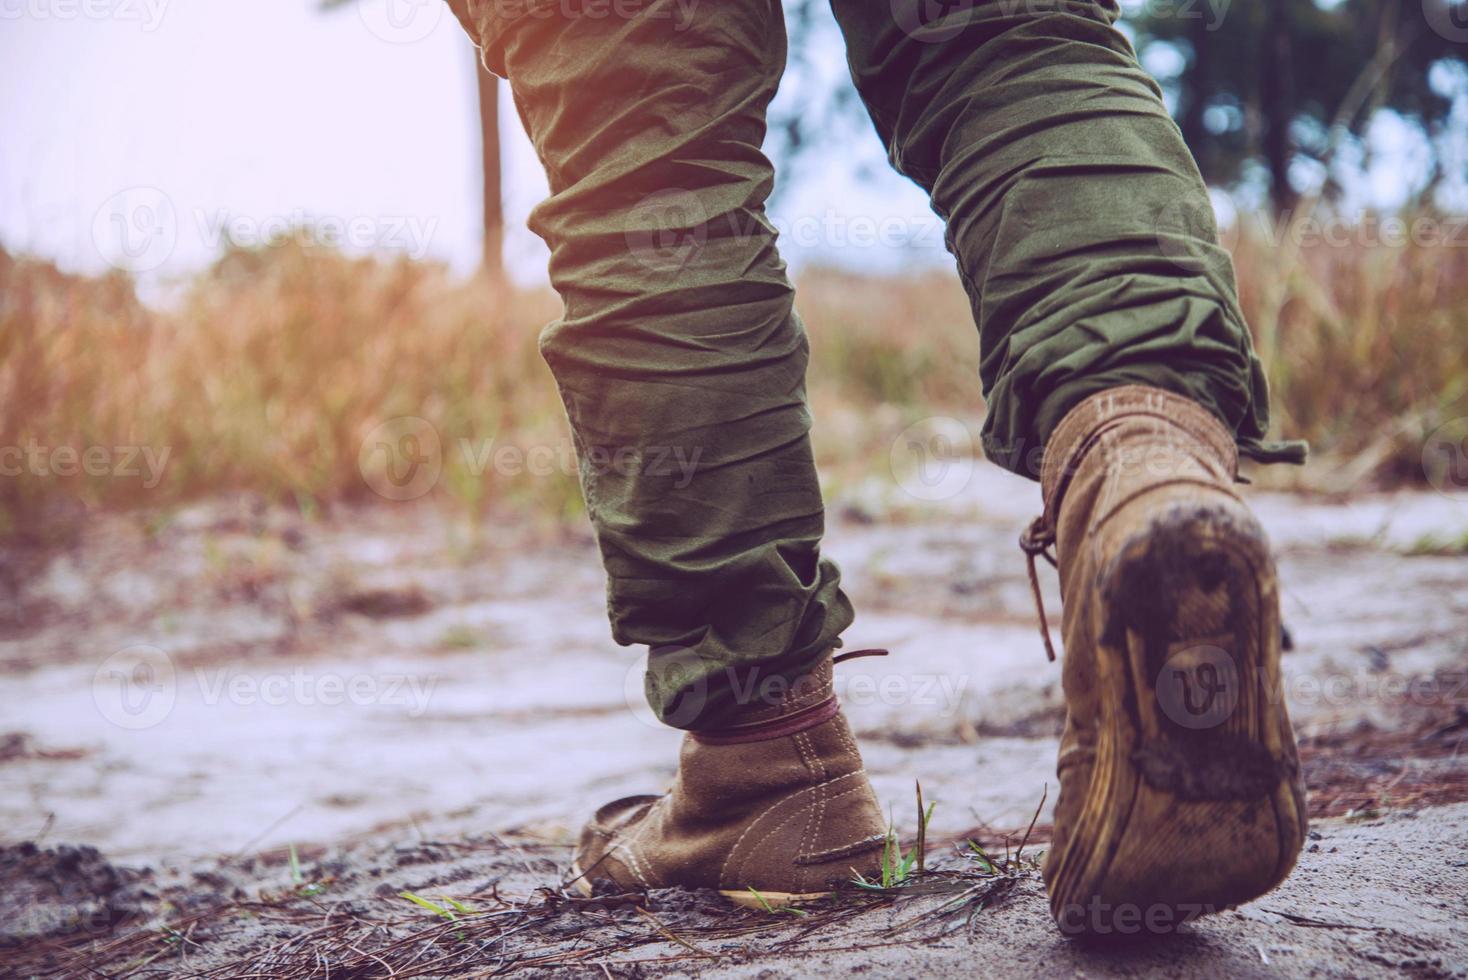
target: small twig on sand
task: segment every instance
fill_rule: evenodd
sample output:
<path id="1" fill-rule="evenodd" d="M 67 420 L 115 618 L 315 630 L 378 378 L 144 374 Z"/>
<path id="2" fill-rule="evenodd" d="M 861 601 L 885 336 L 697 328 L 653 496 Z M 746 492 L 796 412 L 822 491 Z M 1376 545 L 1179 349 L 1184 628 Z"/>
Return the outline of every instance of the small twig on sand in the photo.
<path id="1" fill-rule="evenodd" d="M 1018 864 L 1024 848 L 1030 837 L 1039 815 L 1048 796 L 1048 782 L 1042 787 L 1042 797 L 1038 804 L 1035 812 L 1015 855 L 1014 862 Z"/>
<path id="2" fill-rule="evenodd" d="M 675 934 L 654 915 L 644 907 L 637 906 L 636 911 L 648 919 L 663 936 L 699 955 L 711 958 L 716 958 L 715 954 L 698 947 Z"/>
<path id="3" fill-rule="evenodd" d="M 1384 931 L 1386 927 L 1378 926 L 1370 926 L 1331 922 L 1275 909 L 1264 909 L 1264 911 L 1280 916 L 1294 925 L 1309 928 L 1334 929 L 1343 929 L 1367 931 Z"/>

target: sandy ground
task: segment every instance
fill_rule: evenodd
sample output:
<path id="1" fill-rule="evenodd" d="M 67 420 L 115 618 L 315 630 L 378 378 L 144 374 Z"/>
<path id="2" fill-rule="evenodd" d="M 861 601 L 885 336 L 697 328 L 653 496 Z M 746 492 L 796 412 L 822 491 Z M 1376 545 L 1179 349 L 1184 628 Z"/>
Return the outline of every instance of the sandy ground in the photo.
<path id="1" fill-rule="evenodd" d="M 113 971 L 281 974 L 312 928 L 342 938 L 321 909 L 349 908 L 367 931 L 336 952 L 386 976 L 385 938 L 467 928 L 483 968 L 751 975 L 812 969 L 985 974 L 1353 975 L 1399 970 L 1433 976 L 1468 972 L 1465 908 L 1468 768 L 1458 749 L 1468 725 L 1468 557 L 1425 553 L 1468 530 L 1468 501 L 1431 493 L 1398 493 L 1336 501 L 1259 493 L 1254 501 L 1279 550 L 1286 622 L 1295 645 L 1284 665 L 1319 833 L 1296 876 L 1275 895 L 1137 948 L 1093 950 L 1059 939 L 1044 913 L 1042 885 L 1025 864 L 996 885 L 983 912 L 936 916 L 889 936 L 892 925 L 943 905 L 944 895 L 862 901 L 797 917 L 724 912 L 703 896 L 653 896 L 644 908 L 569 905 L 555 889 L 574 828 L 599 801 L 667 784 L 678 737 L 654 725 L 641 703 L 640 657 L 607 640 L 600 573 L 590 540 L 509 522 L 470 526 L 425 507 L 379 507 L 310 521 L 242 499 L 210 503 L 169 516 L 92 521 L 64 551 L 7 554 L 0 596 L 0 809 L 3 943 L 23 943 L 25 973 L 78 971 L 82 956 L 120 949 Z M 833 508 L 827 551 L 841 563 L 860 614 L 848 645 L 890 647 L 893 657 L 844 663 L 837 679 L 879 794 L 910 831 L 914 779 L 937 804 L 931 839 L 1015 843 L 1050 785 L 1029 849 L 1044 847 L 1060 711 L 1058 666 L 1045 662 L 1016 535 L 1036 507 L 1034 486 L 985 467 L 945 501 L 918 505 L 888 483 L 852 489 Z M 399 897 L 402 890 L 452 896 L 476 910 L 470 922 L 448 923 Z M 934 861 L 960 862 L 942 842 Z M 1060 603 L 1047 574 L 1052 621 Z"/>

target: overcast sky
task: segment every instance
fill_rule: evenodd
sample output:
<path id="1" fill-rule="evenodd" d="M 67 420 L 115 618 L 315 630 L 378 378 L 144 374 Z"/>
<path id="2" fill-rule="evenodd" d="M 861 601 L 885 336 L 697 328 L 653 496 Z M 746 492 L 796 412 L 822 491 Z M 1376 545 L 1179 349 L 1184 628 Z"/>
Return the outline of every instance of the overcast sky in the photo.
<path id="1" fill-rule="evenodd" d="M 10 249 L 52 257 L 69 269 L 94 271 L 119 263 L 155 286 L 185 277 L 217 254 L 227 235 L 243 243 L 289 224 L 315 224 L 352 245 L 444 259 L 463 272 L 473 268 L 478 250 L 478 158 L 471 47 L 441 0 L 365 0 L 330 14 L 319 13 L 313 0 L 0 0 L 0 242 Z M 949 263 L 922 192 L 887 170 L 881 149 L 863 118 L 844 125 L 838 147 L 814 154 L 788 177 L 774 215 L 793 265 L 815 259 L 880 270 Z M 546 191 L 538 165 L 506 101 L 507 261 L 520 282 L 543 281 L 545 251 L 523 225 L 528 210 Z M 833 25 L 825 24 L 808 59 L 817 85 L 834 84 L 846 71 Z M 1403 162 L 1386 156 L 1373 194 L 1386 203 L 1402 183 Z M 1388 133 L 1387 146 L 1411 153 L 1410 135 Z"/>
<path id="2" fill-rule="evenodd" d="M 100 270 L 111 260 L 132 267 L 146 279 L 184 276 L 217 254 L 223 234 L 245 239 L 291 222 L 328 222 L 345 240 L 441 258 L 462 270 L 473 268 L 478 250 L 478 158 L 471 47 L 442 0 L 369 0 L 326 15 L 315 11 L 314 0 L 253 0 L 249 4 L 178 0 L 0 0 L 0 242 L 10 249 L 52 257 L 69 269 Z M 887 267 L 944 260 L 939 233 L 921 192 L 883 171 L 881 147 L 863 126 L 852 152 L 785 195 L 795 226 L 785 242 L 788 253 L 828 253 L 834 240 L 842 261 Z M 544 246 L 523 227 L 529 208 L 546 193 L 543 177 L 511 107 L 505 103 L 507 260 L 522 282 L 543 279 Z M 827 209 L 884 218 L 886 228 L 870 242 L 844 246 L 842 233 L 825 230 Z M 171 240 L 134 254 L 120 253 L 119 234 L 141 235 L 155 216 L 170 228 Z M 831 51 L 820 70 L 841 71 L 839 51 Z M 130 220 L 140 227 L 123 230 L 114 222 Z"/>

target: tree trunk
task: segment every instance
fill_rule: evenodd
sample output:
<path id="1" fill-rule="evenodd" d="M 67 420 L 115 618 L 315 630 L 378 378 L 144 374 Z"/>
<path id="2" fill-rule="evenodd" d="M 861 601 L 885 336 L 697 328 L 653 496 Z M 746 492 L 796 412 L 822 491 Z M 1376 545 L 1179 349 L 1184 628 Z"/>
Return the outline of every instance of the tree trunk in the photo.
<path id="1" fill-rule="evenodd" d="M 499 124 L 499 79 L 483 67 L 475 58 L 481 134 L 482 190 L 482 253 L 481 270 L 496 282 L 504 278 L 503 255 L 504 220 L 502 194 L 501 148 Z"/>
<path id="2" fill-rule="evenodd" d="M 1210 136 L 1204 123 L 1204 115 L 1211 89 L 1213 50 L 1212 44 L 1213 34 L 1208 28 L 1207 19 L 1200 15 L 1188 23 L 1187 37 L 1193 50 L 1193 64 L 1183 73 L 1181 97 L 1183 102 L 1180 126 L 1184 139 L 1195 158 L 1206 182 L 1213 183 L 1216 178 L 1213 168 L 1213 157 Z"/>
<path id="3" fill-rule="evenodd" d="M 1277 215 L 1291 211 L 1298 202 L 1298 197 L 1289 180 L 1288 172 L 1292 151 L 1290 128 L 1296 115 L 1295 97 L 1292 73 L 1293 45 L 1292 23 L 1287 9 L 1289 0 L 1270 0 L 1262 37 L 1260 95 L 1260 108 L 1263 124 L 1263 152 L 1270 176 L 1272 202 Z"/>

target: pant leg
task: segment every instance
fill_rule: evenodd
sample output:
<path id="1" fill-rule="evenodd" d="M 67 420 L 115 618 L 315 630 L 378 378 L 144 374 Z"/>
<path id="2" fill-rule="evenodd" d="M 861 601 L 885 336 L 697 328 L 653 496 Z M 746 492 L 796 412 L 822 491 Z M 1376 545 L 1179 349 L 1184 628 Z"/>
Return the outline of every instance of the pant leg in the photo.
<path id="1" fill-rule="evenodd" d="M 896 168 L 928 190 L 972 303 L 981 341 L 980 373 L 989 407 L 982 440 L 988 456 L 1011 470 L 1036 478 L 1044 439 L 1069 409 L 1095 391 L 1128 383 L 1148 384 L 1189 396 L 1215 412 L 1239 437 L 1241 450 L 1258 458 L 1289 458 L 1291 451 L 1261 446 L 1268 419 L 1266 383 L 1239 308 L 1230 257 L 1220 246 L 1204 182 L 1152 79 L 1141 69 L 1126 39 L 1115 28 L 1116 0 L 831 0 L 846 40 L 852 76 Z"/>
<path id="2" fill-rule="evenodd" d="M 616 641 L 650 647 L 647 692 L 655 712 L 677 728 L 711 727 L 727 722 L 744 681 L 803 673 L 834 644 L 853 616 L 834 565 L 818 553 L 825 518 L 809 440 L 804 380 L 809 348 L 763 204 L 772 187 L 772 167 L 761 152 L 766 110 L 785 65 L 785 28 L 777 0 L 718 0 L 717 4 L 651 0 L 587 4 L 454 0 L 461 18 L 480 42 L 488 67 L 508 77 L 516 105 L 548 176 L 551 195 L 533 210 L 529 225 L 551 246 L 550 278 L 564 301 L 564 317 L 544 330 L 540 346 L 559 387 L 579 452 L 585 500 L 606 568 L 610 619 Z"/>

